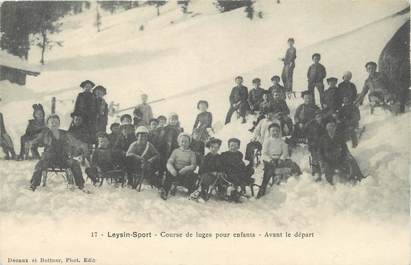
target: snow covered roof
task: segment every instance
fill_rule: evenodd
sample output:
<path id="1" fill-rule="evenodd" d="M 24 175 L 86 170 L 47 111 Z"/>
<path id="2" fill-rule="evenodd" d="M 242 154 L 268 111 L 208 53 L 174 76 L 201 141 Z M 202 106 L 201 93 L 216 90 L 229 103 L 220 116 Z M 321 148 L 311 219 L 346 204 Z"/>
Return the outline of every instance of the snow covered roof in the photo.
<path id="1" fill-rule="evenodd" d="M 22 70 L 27 72 L 27 74 L 38 75 L 40 72 L 40 67 L 36 65 L 31 64 L 25 60 L 17 56 L 11 54 L 4 50 L 0 50 L 0 66 L 5 66 L 11 68 Z"/>

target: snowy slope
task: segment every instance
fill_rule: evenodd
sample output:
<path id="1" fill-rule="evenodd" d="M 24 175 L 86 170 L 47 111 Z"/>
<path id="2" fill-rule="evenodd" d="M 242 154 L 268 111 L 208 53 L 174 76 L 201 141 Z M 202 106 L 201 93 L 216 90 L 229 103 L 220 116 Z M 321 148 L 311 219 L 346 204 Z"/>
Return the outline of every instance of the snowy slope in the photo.
<path id="1" fill-rule="evenodd" d="M 221 14 L 207 1 L 198 0 L 189 8 L 196 16 L 183 16 L 174 2 L 161 8 L 162 15 L 157 18 L 154 7 L 145 7 L 111 15 L 103 13 L 103 31 L 97 34 L 93 26 L 95 10 L 63 19 L 64 32 L 54 37 L 64 41 L 64 47 L 55 49 L 46 55 L 46 63 L 40 77 L 29 79 L 26 87 L 19 87 L 0 81 L 1 111 L 5 116 L 7 128 L 16 143 L 23 131 L 26 121 L 31 115 L 31 105 L 36 102 L 43 102 L 47 113 L 52 95 L 58 96 L 57 110 L 63 119 L 63 127 L 67 127 L 75 96 L 79 92 L 78 83 L 87 78 L 108 87 L 107 101 L 119 102 L 123 108 L 138 102 L 140 92 L 147 92 L 152 100 L 171 96 L 170 100 L 152 105 L 156 115 L 175 111 L 180 114 L 183 125 L 189 132 L 196 116 L 195 105 L 200 98 L 208 100 L 216 122 L 221 124 L 228 107 L 228 97 L 235 75 L 242 74 L 250 88 L 252 78 L 261 77 L 264 87 L 268 87 L 270 77 L 281 72 L 282 63 L 276 58 L 282 57 L 286 49 L 285 40 L 292 35 L 296 39 L 297 61 L 294 77 L 297 92 L 305 89 L 306 73 L 313 52 L 320 52 L 329 74 L 340 78 L 343 71 L 352 70 L 354 83 L 360 89 L 365 78 L 364 63 L 369 60 L 377 60 L 382 49 L 398 28 L 409 18 L 409 14 L 392 17 L 388 16 L 405 8 L 408 3 L 400 1 L 361 1 L 349 2 L 321 1 L 285 1 L 279 6 L 272 1 L 262 1 L 258 3 L 264 11 L 264 19 L 250 21 L 244 18 L 244 11 L 240 9 Z M 398 117 L 379 111 L 371 117 L 365 105 L 361 110 L 363 123 L 367 129 L 358 148 L 352 151 L 368 178 L 354 188 L 340 184 L 333 188 L 326 184 L 313 182 L 309 174 L 307 153 L 302 150 L 292 157 L 300 164 L 304 172 L 299 180 L 291 179 L 285 184 L 271 189 L 268 195 L 261 200 L 235 204 L 213 201 L 203 204 L 188 201 L 184 196 L 177 196 L 166 202 L 161 201 L 157 193 L 148 187 L 141 193 L 105 185 L 99 189 L 86 184 L 93 191 L 92 195 L 67 190 L 61 178 L 51 179 L 48 187 L 34 193 L 21 189 L 28 184 L 34 164 L 30 162 L 12 162 L 0 161 L 0 233 L 6 240 L 0 238 L 0 249 L 10 254 L 33 253 L 51 244 L 56 246 L 55 255 L 97 255 L 110 252 L 112 242 L 105 240 L 96 241 L 95 245 L 79 245 L 85 253 L 79 253 L 78 248 L 68 247 L 95 230 L 106 231 L 115 228 L 119 230 L 170 231 L 232 231 L 255 232 L 300 231 L 315 232 L 317 237 L 308 244 L 304 241 L 280 241 L 261 239 L 250 242 L 261 246 L 256 252 L 274 251 L 281 253 L 294 249 L 295 253 L 286 257 L 278 255 L 277 264 L 408 264 L 409 257 L 407 228 L 409 220 L 409 167 L 410 151 L 406 143 L 410 142 L 409 113 Z M 181 264 L 204 264 L 195 257 L 205 256 L 210 264 L 242 264 L 241 256 L 235 250 L 243 248 L 251 241 L 244 240 L 228 246 L 226 241 L 188 241 L 180 246 L 174 246 L 174 252 L 187 254 Z M 239 137 L 245 144 L 251 136 L 247 129 L 251 126 L 234 121 L 218 132 L 218 136 L 225 140 L 233 136 Z M 118 247 L 114 256 L 129 254 L 127 242 L 116 242 Z M 24 234 L 29 242 L 33 237 L 41 240 L 28 248 L 17 243 Z M 155 251 L 173 242 L 153 239 L 150 243 Z M 152 264 L 166 264 L 173 253 L 164 253 Z M 223 246 L 229 259 L 222 261 L 209 253 L 220 253 Z M 197 246 L 197 256 L 186 252 L 191 243 Z M 256 256 L 254 264 L 273 264 Z M 300 99 L 288 102 L 293 112 Z M 30 57 L 31 62 L 38 60 L 34 51 Z M 116 264 L 116 260 L 107 258 L 106 264 Z M 137 30 L 142 23 L 146 26 L 143 32 Z M 140 253 L 140 258 L 148 257 L 149 253 Z M 255 177 L 261 179 L 261 167 Z M 184 92 L 189 95 L 172 96 Z M 56 237 L 47 237 L 52 231 Z M 303 251 L 312 255 L 301 255 Z"/>

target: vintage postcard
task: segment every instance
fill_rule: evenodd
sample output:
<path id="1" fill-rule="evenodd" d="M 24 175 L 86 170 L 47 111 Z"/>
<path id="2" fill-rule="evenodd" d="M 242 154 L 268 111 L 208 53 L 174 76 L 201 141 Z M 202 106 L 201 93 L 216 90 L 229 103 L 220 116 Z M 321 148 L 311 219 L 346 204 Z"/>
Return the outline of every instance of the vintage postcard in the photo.
<path id="1" fill-rule="evenodd" d="M 410 70 L 410 3 L 404 0 L 188 0 L 184 1 L 1 1 L 0 7 L 0 265 L 81 265 L 388 265 L 410 265 L 410 157 L 411 153 Z"/>

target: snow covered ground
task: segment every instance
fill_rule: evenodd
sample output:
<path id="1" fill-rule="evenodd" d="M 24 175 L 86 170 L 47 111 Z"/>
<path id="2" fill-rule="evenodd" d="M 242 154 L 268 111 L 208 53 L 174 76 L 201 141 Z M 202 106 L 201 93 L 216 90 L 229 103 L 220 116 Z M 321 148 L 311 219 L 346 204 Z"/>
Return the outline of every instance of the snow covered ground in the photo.
<path id="1" fill-rule="evenodd" d="M 50 249 L 49 256 L 86 256 L 102 257 L 97 264 L 169 264 L 176 255 L 182 255 L 181 264 L 409 264 L 409 205 L 410 113 L 396 117 L 381 111 L 372 116 L 364 105 L 361 109 L 362 122 L 367 128 L 358 147 L 352 151 L 368 178 L 354 187 L 341 184 L 331 187 L 325 183 L 314 183 L 309 173 L 307 151 L 301 150 L 292 157 L 303 167 L 304 175 L 270 190 L 268 195 L 257 201 L 251 200 L 236 204 L 212 200 L 204 204 L 189 201 L 183 196 L 177 196 L 163 202 L 156 192 L 147 187 L 141 193 L 108 185 L 97 188 L 88 183 L 91 194 L 68 190 L 60 177 L 50 179 L 48 186 L 34 193 L 24 189 L 28 185 L 34 162 L 0 161 L 0 259 L 7 264 L 3 255 L 31 257 Z M 54 38 L 64 41 L 64 47 L 56 48 L 46 55 L 46 63 L 39 78 L 29 78 L 27 86 L 19 87 L 0 81 L 1 112 L 5 115 L 6 126 L 19 148 L 18 140 L 32 111 L 31 104 L 41 102 L 49 110 L 51 96 L 57 96 L 57 111 L 62 117 L 63 127 L 68 127 L 74 99 L 79 90 L 78 84 L 86 78 L 108 87 L 107 101 L 119 102 L 123 108 L 138 103 L 140 92 L 147 92 L 152 100 L 165 97 L 170 98 L 153 106 L 156 115 L 178 112 L 183 125 L 189 132 L 196 115 L 195 104 L 200 99 L 208 99 L 216 124 L 221 124 L 228 107 L 228 97 L 235 75 L 242 74 L 249 88 L 253 77 L 260 77 L 264 88 L 269 87 L 269 78 L 274 74 L 280 74 L 282 65 L 278 58 L 284 55 L 288 36 L 296 38 L 297 62 L 294 76 L 296 91 L 305 90 L 306 72 L 313 52 L 321 52 L 329 76 L 340 77 L 345 70 L 352 70 L 354 82 L 360 90 L 365 77 L 364 64 L 370 60 L 377 60 L 383 47 L 401 25 L 409 19 L 409 14 L 388 17 L 408 6 L 404 1 L 360 1 L 350 2 L 316 1 L 304 2 L 284 1 L 279 5 L 267 0 L 259 3 L 265 18 L 248 21 L 242 9 L 221 14 L 207 1 L 197 0 L 189 8 L 196 16 L 182 15 L 175 3 L 168 3 L 161 9 L 162 15 L 157 18 L 154 7 L 144 7 L 113 15 L 103 14 L 103 31 L 97 34 L 93 24 L 96 10 L 64 18 L 63 31 Z M 201 239 L 181 240 L 153 239 L 142 241 L 100 239 L 92 241 L 89 234 L 94 231 L 212 232 L 315 232 L 315 238 L 294 240 L 258 238 L 231 241 Z M 252 137 L 248 131 L 251 121 L 246 126 L 234 121 L 216 133 L 223 140 L 236 135 L 245 144 Z M 301 100 L 293 99 L 289 104 L 293 112 Z M 38 53 L 31 52 L 30 62 L 39 60 Z M 256 175 L 259 182 L 262 172 L 260 167 Z M 140 251 L 142 245 L 150 246 L 149 250 Z M 144 31 L 137 30 L 142 23 L 146 26 Z M 277 260 L 266 260 L 266 256 L 275 256 Z M 151 257 L 151 263 L 138 262 Z M 152 253 L 162 250 L 162 255 Z"/>

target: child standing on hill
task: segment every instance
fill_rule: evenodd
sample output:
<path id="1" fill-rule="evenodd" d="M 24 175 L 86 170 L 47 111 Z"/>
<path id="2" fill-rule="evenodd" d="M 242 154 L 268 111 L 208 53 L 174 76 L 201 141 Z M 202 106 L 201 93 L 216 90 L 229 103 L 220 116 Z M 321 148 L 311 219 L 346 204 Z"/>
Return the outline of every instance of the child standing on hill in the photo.
<path id="1" fill-rule="evenodd" d="M 290 38 L 287 40 L 288 48 L 285 55 L 285 57 L 281 59 L 284 63 L 283 70 L 281 76 L 285 89 L 288 93 L 292 92 L 293 84 L 293 73 L 295 66 L 296 54 L 296 50 L 294 46 L 295 40 L 294 42 L 294 38 Z"/>
<path id="2" fill-rule="evenodd" d="M 148 95 L 146 94 L 142 94 L 141 97 L 141 101 L 142 103 L 137 106 L 134 111 L 135 113 L 138 112 L 138 117 L 139 115 L 142 120 L 142 121 L 141 125 L 148 126 L 150 121 L 153 117 L 153 114 L 151 106 L 147 103 L 148 101 Z"/>
<path id="3" fill-rule="evenodd" d="M 81 113 L 84 123 L 88 129 L 90 138 L 93 139 L 95 138 L 96 129 L 97 113 L 96 99 L 94 93 L 93 95 L 92 90 L 95 85 L 92 81 L 88 80 L 84 80 L 80 85 L 84 92 L 79 93 L 76 99 L 74 110 L 77 113 Z"/>
<path id="4" fill-rule="evenodd" d="M 209 106 L 208 102 L 204 100 L 200 100 L 197 104 L 197 109 L 201 110 L 199 111 L 201 112 L 197 115 L 193 128 L 193 134 L 196 133 L 199 135 L 199 140 L 205 143 L 208 140 L 209 136 L 208 129 L 209 131 L 212 127 L 212 115 L 211 113 L 207 111 Z"/>
<path id="5" fill-rule="evenodd" d="M 106 129 L 108 121 L 108 105 L 105 100 L 104 97 L 105 96 L 107 92 L 106 88 L 100 85 L 93 89 L 93 94 L 95 95 L 96 101 L 96 132 L 106 132 Z"/>
<path id="6" fill-rule="evenodd" d="M 267 185 L 268 185 L 270 178 L 274 176 L 275 170 L 278 166 L 279 162 L 289 158 L 288 145 L 281 138 L 281 130 L 279 125 L 274 123 L 269 126 L 269 136 L 263 144 L 262 151 L 262 157 L 264 165 L 264 175 L 260 190 L 257 195 L 257 198 L 260 198 L 265 195 Z"/>
<path id="7" fill-rule="evenodd" d="M 314 89 L 317 88 L 320 96 L 320 103 L 322 106 L 322 101 L 324 90 L 324 86 L 323 81 L 326 76 L 326 71 L 325 67 L 321 64 L 319 63 L 321 59 L 321 55 L 318 53 L 314 53 L 312 56 L 313 63 L 309 68 L 307 73 L 308 83 L 308 90 L 313 96 L 314 103 L 315 105 Z"/>

